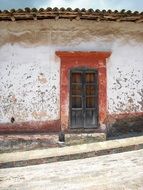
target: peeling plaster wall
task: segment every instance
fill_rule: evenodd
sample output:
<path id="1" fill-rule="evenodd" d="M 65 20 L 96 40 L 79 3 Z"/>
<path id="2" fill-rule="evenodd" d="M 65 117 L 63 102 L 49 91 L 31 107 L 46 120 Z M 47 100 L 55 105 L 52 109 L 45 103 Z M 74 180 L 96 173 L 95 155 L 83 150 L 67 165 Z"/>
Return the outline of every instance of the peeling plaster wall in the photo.
<path id="1" fill-rule="evenodd" d="M 131 42 L 124 44 L 120 43 L 116 43 L 113 47 L 112 55 L 107 65 L 107 85 L 108 95 L 108 109 L 109 113 L 119 114 L 117 113 L 143 112 L 143 43 L 136 43 Z"/>
<path id="2" fill-rule="evenodd" d="M 113 52 L 109 60 L 107 60 L 107 93 L 108 111 L 110 114 L 114 114 L 130 112 L 143 112 L 143 23 L 126 23 L 106 22 L 58 20 L 42 20 L 38 21 L 0 22 L 0 122 L 3 123 L 10 122 L 10 118 L 14 117 L 17 122 L 26 121 L 36 121 L 55 120 L 60 118 L 60 60 L 55 55 L 55 51 L 61 50 L 68 51 L 109 51 Z"/>
<path id="3" fill-rule="evenodd" d="M 59 118 L 59 80 L 60 78 L 59 73 L 59 69 L 60 65 L 55 63 L 57 61 L 51 56 L 50 49 L 46 46 L 30 48 L 28 46 L 27 48 L 19 45 L 13 45 L 7 44 L 0 48 L 0 103 L 0 122 L 9 122 L 11 117 L 14 117 L 17 122 L 23 121 L 40 120 L 54 120 Z"/>

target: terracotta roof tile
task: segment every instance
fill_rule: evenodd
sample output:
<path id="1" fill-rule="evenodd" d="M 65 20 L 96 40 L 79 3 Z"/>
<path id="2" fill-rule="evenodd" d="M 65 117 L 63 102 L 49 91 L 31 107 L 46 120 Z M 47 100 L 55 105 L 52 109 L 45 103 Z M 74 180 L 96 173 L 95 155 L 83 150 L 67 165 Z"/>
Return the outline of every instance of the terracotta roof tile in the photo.
<path id="1" fill-rule="evenodd" d="M 83 8 L 81 9 L 77 8 L 73 10 L 70 7 L 66 9 L 62 7 L 63 8 L 56 8 L 58 7 L 53 8 L 49 7 L 45 9 L 41 8 L 39 10 L 35 8 L 30 9 L 29 7 L 24 8 L 26 9 L 22 9 L 14 10 L 16 9 L 6 10 L 0 11 L 0 21 L 9 21 L 28 20 L 48 19 L 71 19 L 69 20 L 75 19 L 77 20 L 82 19 L 100 21 L 115 21 L 122 22 L 126 21 L 131 22 L 143 22 L 143 12 L 138 13 L 140 12 L 137 11 L 133 12 L 131 10 L 125 11 L 124 9 L 119 12 L 120 11 L 114 10 L 116 11 L 108 10 L 102 10 L 96 9 L 98 10 L 89 9 L 87 10 Z"/>

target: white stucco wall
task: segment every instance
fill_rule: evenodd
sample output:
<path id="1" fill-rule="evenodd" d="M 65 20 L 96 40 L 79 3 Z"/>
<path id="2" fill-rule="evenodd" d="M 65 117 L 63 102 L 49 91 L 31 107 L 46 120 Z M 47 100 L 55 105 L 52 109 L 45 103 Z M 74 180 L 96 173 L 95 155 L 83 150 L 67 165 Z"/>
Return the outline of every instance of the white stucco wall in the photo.
<path id="1" fill-rule="evenodd" d="M 121 42 L 119 42 L 115 43 L 112 48 L 112 55 L 107 65 L 107 79 L 108 109 L 109 113 L 113 114 L 133 112 L 133 113 L 138 112 L 143 112 L 143 43 L 138 43 L 132 41 L 132 40 L 127 43 Z"/>
<path id="2" fill-rule="evenodd" d="M 92 21 L 78 21 L 72 21 L 58 21 L 56 24 L 55 21 L 37 21 L 37 25 L 32 21 L 25 23 L 18 24 L 9 22 L 11 24 L 3 23 L 0 27 L 0 53 L 0 123 L 10 122 L 10 118 L 14 117 L 18 122 L 22 121 L 43 120 L 54 120 L 59 119 L 60 115 L 60 60 L 56 57 L 55 52 L 56 50 L 77 51 L 111 51 L 112 53 L 111 57 L 107 60 L 107 93 L 108 111 L 110 114 L 114 114 L 130 112 L 143 112 L 143 38 L 141 34 L 143 33 L 143 26 L 138 24 L 132 23 L 128 25 L 128 29 L 124 29 L 127 24 L 100 23 L 96 23 Z"/>
<path id="3" fill-rule="evenodd" d="M 37 47 L 26 47 L 18 45 L 13 45 L 7 44 L 0 48 L 0 103 L 0 122 L 9 122 L 11 117 L 14 117 L 17 121 L 45 120 L 53 120 L 59 118 L 59 98 L 60 100 L 59 91 L 59 82 L 60 78 L 59 73 L 60 64 L 56 64 L 54 59 L 51 56 L 50 50 L 47 46 Z"/>

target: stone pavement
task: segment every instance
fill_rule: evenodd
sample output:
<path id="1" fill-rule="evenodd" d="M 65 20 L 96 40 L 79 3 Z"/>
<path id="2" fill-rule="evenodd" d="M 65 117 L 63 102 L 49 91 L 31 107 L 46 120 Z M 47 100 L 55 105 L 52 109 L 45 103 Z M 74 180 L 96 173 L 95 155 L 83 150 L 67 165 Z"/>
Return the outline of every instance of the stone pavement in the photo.
<path id="1" fill-rule="evenodd" d="M 89 158 L 77 160 L 68 161 L 51 163 L 25 167 L 2 169 L 0 171 L 0 189 L 3 190 L 143 190 L 143 149 L 139 150 L 121 153 Z"/>

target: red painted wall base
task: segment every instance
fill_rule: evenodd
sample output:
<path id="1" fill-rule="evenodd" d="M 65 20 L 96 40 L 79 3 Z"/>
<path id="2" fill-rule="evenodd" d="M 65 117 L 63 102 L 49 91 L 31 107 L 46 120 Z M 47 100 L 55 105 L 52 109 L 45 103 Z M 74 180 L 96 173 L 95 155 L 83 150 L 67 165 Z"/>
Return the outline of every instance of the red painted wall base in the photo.
<path id="1" fill-rule="evenodd" d="M 110 132 L 113 135 L 115 135 L 120 132 L 124 134 L 130 131 L 139 132 L 143 131 L 143 112 L 139 112 L 141 113 L 130 113 L 116 114 L 108 115 L 106 119 L 106 124 L 103 126 L 98 127 L 100 128 L 89 130 L 90 129 L 85 130 L 79 129 L 80 130 L 76 129 L 75 130 L 68 128 L 68 129 L 64 131 L 69 133 L 80 132 L 92 132 L 99 133 L 103 132 L 106 133 Z M 55 120 L 53 121 L 46 121 L 38 122 L 34 121 L 30 122 L 14 123 L 13 124 L 11 123 L 0 124 L 0 134 L 4 134 L 21 133 L 45 133 L 60 132 L 61 130 L 61 125 L 60 120 Z"/>
<path id="2" fill-rule="evenodd" d="M 10 123 L 0 124 L 0 134 L 9 133 L 28 133 L 32 132 L 32 133 L 53 132 L 59 132 L 61 130 L 60 127 L 60 120 L 55 120 L 53 121 L 36 121 L 38 122 L 34 121 L 30 122 L 12 123 L 14 124 Z"/>

